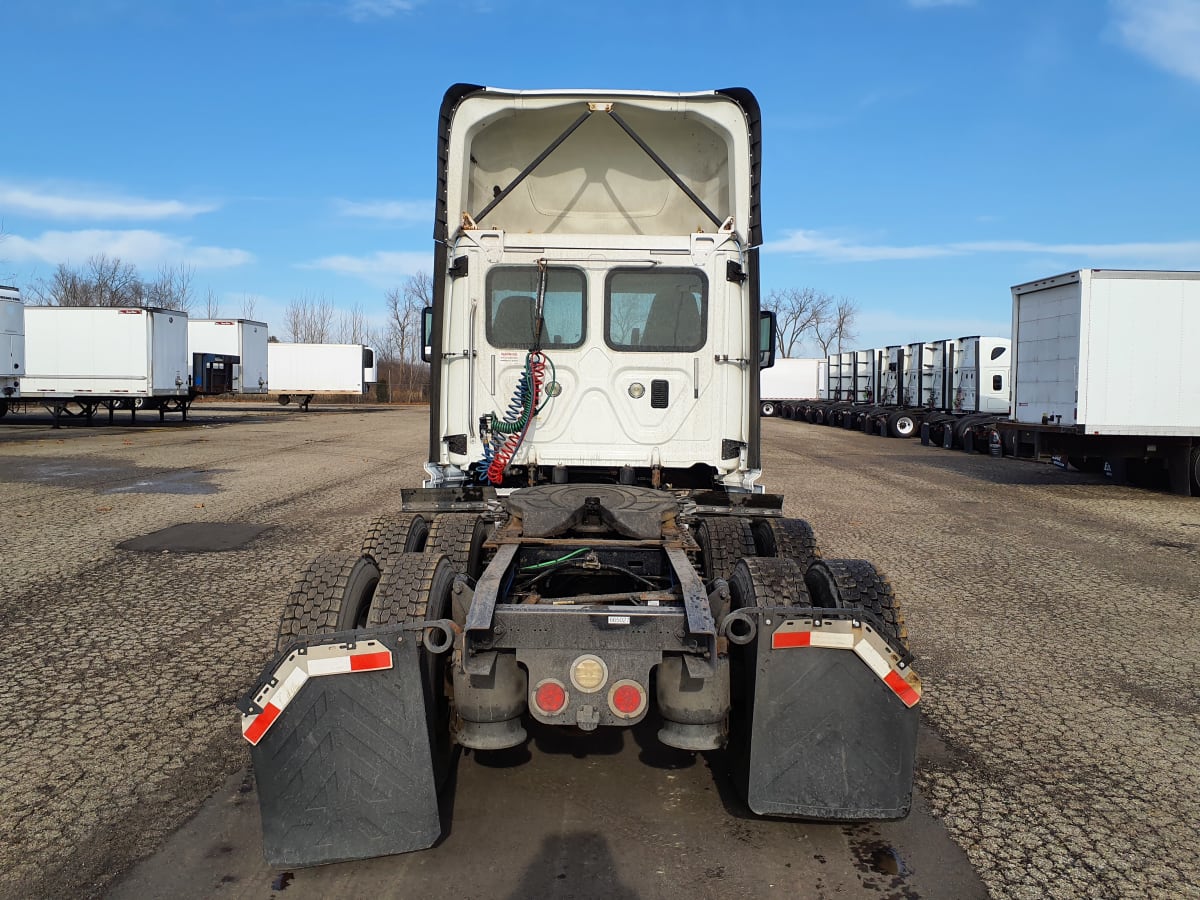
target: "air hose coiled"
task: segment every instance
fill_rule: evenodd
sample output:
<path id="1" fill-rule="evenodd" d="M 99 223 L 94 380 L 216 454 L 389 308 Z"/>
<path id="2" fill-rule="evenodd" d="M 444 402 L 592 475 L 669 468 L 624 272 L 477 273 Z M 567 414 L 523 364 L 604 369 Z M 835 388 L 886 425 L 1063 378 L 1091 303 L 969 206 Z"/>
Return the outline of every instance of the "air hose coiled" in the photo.
<path id="1" fill-rule="evenodd" d="M 502 484 L 505 472 L 524 440 L 534 417 L 539 413 L 544 403 L 542 396 L 547 364 L 553 367 L 553 363 L 539 350 L 532 350 L 527 353 L 524 370 L 519 378 L 503 418 L 491 422 L 491 438 L 484 446 L 483 463 L 486 468 L 486 478 L 493 486 Z"/>

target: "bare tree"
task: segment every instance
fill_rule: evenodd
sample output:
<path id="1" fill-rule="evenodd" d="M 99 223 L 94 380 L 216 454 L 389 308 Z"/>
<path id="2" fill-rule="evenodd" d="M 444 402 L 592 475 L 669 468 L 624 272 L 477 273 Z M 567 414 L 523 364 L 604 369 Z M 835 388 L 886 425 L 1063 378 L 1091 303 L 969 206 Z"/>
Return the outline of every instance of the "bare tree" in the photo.
<path id="1" fill-rule="evenodd" d="M 381 342 L 387 364 L 386 371 L 393 399 L 419 400 L 424 398 L 429 378 L 429 368 L 421 359 L 421 325 L 423 309 L 432 304 L 432 279 L 427 273 L 419 272 L 409 278 L 399 287 L 388 290 L 385 296 L 387 307 L 387 320 Z"/>
<path id="2" fill-rule="evenodd" d="M 148 289 L 132 264 L 122 262 L 119 258 L 100 254 L 89 258 L 83 267 L 77 269 L 60 263 L 48 278 L 42 278 L 30 285 L 30 294 L 35 305 L 122 307 L 121 306 L 144 306 Z"/>
<path id="3" fill-rule="evenodd" d="M 195 303 L 193 283 L 195 268 L 182 262 L 174 265 L 165 265 L 160 268 L 156 280 L 142 285 L 144 305 L 173 309 L 187 313 L 191 311 Z"/>
<path id="4" fill-rule="evenodd" d="M 284 315 L 284 331 L 292 342 L 315 343 L 327 343 L 331 340 L 334 311 L 332 303 L 325 295 L 315 295 L 303 294 L 289 303 Z"/>
<path id="5" fill-rule="evenodd" d="M 778 341 L 782 356 L 791 357 L 799 348 L 821 319 L 827 316 L 832 298 L 810 287 L 771 290 L 762 308 L 776 313 Z"/>
<path id="6" fill-rule="evenodd" d="M 830 298 L 821 316 L 814 322 L 812 331 L 815 341 L 820 345 L 823 355 L 828 355 L 831 347 L 835 347 L 837 352 L 841 353 L 843 344 L 855 339 L 854 329 L 858 308 L 851 298 L 843 296 L 834 300 Z"/>
<path id="7" fill-rule="evenodd" d="M 244 295 L 241 309 L 242 317 L 246 319 L 254 319 L 257 303 L 257 297 L 248 293 Z"/>
<path id="8" fill-rule="evenodd" d="M 217 296 L 213 290 L 209 288 L 206 293 L 205 304 L 205 317 L 211 319 L 217 318 L 220 314 L 219 307 L 219 301 Z"/>
<path id="9" fill-rule="evenodd" d="M 347 310 L 340 310 L 337 332 L 337 338 L 340 343 L 347 343 L 370 344 L 372 335 L 369 322 L 360 304 L 356 303 Z"/>

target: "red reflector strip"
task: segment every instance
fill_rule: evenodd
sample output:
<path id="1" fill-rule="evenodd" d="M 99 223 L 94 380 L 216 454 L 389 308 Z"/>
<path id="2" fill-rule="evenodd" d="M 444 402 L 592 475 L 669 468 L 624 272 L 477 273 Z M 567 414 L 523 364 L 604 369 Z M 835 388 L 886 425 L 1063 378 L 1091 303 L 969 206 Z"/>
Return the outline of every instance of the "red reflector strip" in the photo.
<path id="1" fill-rule="evenodd" d="M 243 731 L 244 737 L 255 746 L 280 714 L 281 710 L 268 702 L 263 708 L 263 712 L 256 716 L 248 727 Z"/>
<path id="2" fill-rule="evenodd" d="M 350 669 L 354 672 L 387 669 L 391 668 L 392 662 L 392 654 L 387 650 L 377 652 L 354 655 L 350 657 Z"/>
<path id="3" fill-rule="evenodd" d="M 921 697 L 897 672 L 889 672 L 883 680 L 897 695 L 906 706 L 911 707 L 915 705 Z"/>
<path id="4" fill-rule="evenodd" d="M 778 649 L 802 647 L 806 647 L 810 646 L 812 633 L 807 631 L 803 631 L 781 632 L 777 631 L 772 635 L 772 648 Z"/>

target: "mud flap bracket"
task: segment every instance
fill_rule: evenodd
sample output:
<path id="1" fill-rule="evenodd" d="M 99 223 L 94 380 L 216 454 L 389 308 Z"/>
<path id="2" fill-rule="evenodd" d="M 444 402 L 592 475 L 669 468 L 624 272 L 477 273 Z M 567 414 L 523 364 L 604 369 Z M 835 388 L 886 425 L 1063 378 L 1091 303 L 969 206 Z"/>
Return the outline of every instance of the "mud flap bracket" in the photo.
<path id="1" fill-rule="evenodd" d="M 440 837 L 441 829 L 418 652 L 419 631 L 391 628 L 302 638 L 288 647 L 269 665 L 256 687 L 239 703 L 247 722 L 283 699 L 284 704 L 261 733 L 246 734 L 257 738 L 251 753 L 259 795 L 265 858 L 274 867 L 299 867 L 427 849 Z M 338 671 L 338 660 L 346 657 L 380 664 L 366 671 L 346 663 L 344 672 Z M 302 677 L 291 674 L 307 667 L 313 674 Z M 390 666 L 382 667 L 390 651 Z"/>

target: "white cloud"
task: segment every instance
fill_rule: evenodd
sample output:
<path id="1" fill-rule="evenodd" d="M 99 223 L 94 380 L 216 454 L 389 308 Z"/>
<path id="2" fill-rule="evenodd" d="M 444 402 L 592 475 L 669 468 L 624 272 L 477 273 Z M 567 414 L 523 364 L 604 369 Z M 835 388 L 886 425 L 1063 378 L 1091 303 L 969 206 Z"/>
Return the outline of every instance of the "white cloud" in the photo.
<path id="1" fill-rule="evenodd" d="M 1124 45 L 1161 68 L 1192 80 L 1200 81 L 1200 0 L 1111 0 L 1117 31 Z"/>
<path id="2" fill-rule="evenodd" d="M 74 220 L 149 220 L 172 218 L 186 218 L 215 210 L 218 205 L 211 203 L 187 203 L 176 200 L 159 200 L 72 190 L 47 186 L 31 187 L 8 182 L 0 182 L 0 208 L 43 218 Z"/>
<path id="3" fill-rule="evenodd" d="M 428 253 L 410 252 L 378 251 L 365 256 L 336 255 L 324 257 L 302 265 L 302 268 L 314 268 L 357 277 L 372 284 L 386 287 L 394 285 L 397 281 L 421 271 L 429 272 L 432 268 L 432 258 Z"/>
<path id="4" fill-rule="evenodd" d="M 421 0 L 350 0 L 344 8 L 345 13 L 355 22 L 364 22 L 373 20 L 393 17 L 399 14 L 412 11 Z"/>
<path id="5" fill-rule="evenodd" d="M 969 6 L 974 4 L 974 0 L 907 0 L 908 5 L 913 8 L 922 9 L 942 7 L 963 6 Z"/>
<path id="6" fill-rule="evenodd" d="M 1043 243 L 1021 240 L 999 240 L 899 246 L 893 245 L 860 243 L 814 231 L 790 231 L 785 238 L 764 244 L 764 252 L 797 253 L 832 262 L 868 262 L 925 259 L 988 253 L 1060 255 L 1078 259 L 1081 265 L 1093 260 L 1103 263 L 1113 260 L 1148 265 L 1172 264 L 1191 268 L 1200 265 L 1200 240 L 1164 242 L 1078 243 Z"/>
<path id="7" fill-rule="evenodd" d="M 336 211 L 340 216 L 378 219 L 391 221 L 419 223 L 430 222 L 433 217 L 433 205 L 426 201 L 380 200 L 358 202 L 339 199 L 334 201 Z"/>
<path id="8" fill-rule="evenodd" d="M 93 230 L 47 231 L 34 238 L 27 238 L 17 234 L 8 235 L 3 245 L 4 255 L 12 261 L 76 264 L 98 254 L 119 258 L 140 268 L 182 262 L 200 269 L 226 268 L 247 264 L 254 260 L 253 254 L 240 249 L 205 246 L 193 246 L 190 238 L 183 238 L 148 230 Z"/>

